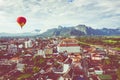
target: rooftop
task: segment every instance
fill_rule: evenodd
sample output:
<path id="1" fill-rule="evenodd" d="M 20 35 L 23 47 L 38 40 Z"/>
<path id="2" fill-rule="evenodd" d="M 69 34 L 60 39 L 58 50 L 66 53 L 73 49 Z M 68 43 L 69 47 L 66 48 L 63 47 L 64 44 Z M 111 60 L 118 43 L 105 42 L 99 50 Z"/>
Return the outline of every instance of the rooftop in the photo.
<path id="1" fill-rule="evenodd" d="M 71 39 L 65 38 L 67 39 L 64 39 L 57 45 L 61 47 L 64 46 L 79 46 L 78 41 L 75 39 Z"/>

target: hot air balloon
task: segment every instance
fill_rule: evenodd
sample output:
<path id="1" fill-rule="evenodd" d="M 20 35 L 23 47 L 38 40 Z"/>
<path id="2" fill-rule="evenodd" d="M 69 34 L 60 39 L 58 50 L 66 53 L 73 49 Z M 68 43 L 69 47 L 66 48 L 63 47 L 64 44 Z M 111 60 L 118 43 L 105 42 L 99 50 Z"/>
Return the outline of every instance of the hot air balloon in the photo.
<path id="1" fill-rule="evenodd" d="M 25 24 L 26 22 L 26 18 L 21 16 L 17 18 L 17 22 L 20 26 L 22 28 Z"/>

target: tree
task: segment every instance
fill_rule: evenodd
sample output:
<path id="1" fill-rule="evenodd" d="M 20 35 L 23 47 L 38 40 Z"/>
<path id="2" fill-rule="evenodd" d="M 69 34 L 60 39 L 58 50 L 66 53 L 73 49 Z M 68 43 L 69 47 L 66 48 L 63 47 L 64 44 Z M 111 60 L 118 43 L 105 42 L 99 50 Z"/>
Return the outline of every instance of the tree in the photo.
<path id="1" fill-rule="evenodd" d="M 33 73 L 35 73 L 39 71 L 41 69 L 37 66 L 34 66 L 33 69 Z"/>
<path id="2" fill-rule="evenodd" d="M 118 80 L 120 80 L 120 67 L 119 67 L 116 72 Z"/>

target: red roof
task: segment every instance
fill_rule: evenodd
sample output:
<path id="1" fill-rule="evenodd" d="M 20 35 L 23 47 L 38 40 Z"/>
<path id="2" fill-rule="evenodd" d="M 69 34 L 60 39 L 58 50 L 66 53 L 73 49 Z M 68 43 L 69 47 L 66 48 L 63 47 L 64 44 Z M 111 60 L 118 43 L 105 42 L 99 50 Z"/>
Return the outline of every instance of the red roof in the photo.
<path id="1" fill-rule="evenodd" d="M 14 57 L 9 60 L 19 60 L 19 57 Z"/>
<path id="2" fill-rule="evenodd" d="M 79 46 L 79 44 L 59 44 L 60 47 L 66 47 L 75 46 Z"/>
<path id="3" fill-rule="evenodd" d="M 63 39 L 59 45 L 58 43 L 58 46 L 63 47 L 64 47 L 77 46 L 79 46 L 78 41 L 75 39 Z"/>

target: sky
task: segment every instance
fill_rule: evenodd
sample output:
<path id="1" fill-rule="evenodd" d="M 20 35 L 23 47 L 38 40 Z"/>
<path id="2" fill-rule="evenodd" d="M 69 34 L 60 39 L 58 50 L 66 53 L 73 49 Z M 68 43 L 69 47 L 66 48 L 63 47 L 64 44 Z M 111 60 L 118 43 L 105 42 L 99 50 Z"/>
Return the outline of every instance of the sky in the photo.
<path id="1" fill-rule="evenodd" d="M 31 32 L 35 30 L 36 29 L 40 29 L 42 33 L 43 32 L 47 30 L 47 29 L 56 28 L 60 25 L 65 26 L 75 26 L 79 24 L 83 24 L 87 26 L 89 26 L 96 29 L 96 28 L 100 29 L 104 27 L 107 28 L 115 28 L 120 27 L 120 0 L 0 0 L 0 33 L 4 32 L 7 33 L 16 33 Z M 22 30 L 16 21 L 17 17 L 19 17 L 20 16 L 24 16 L 27 20 L 27 21 Z"/>

